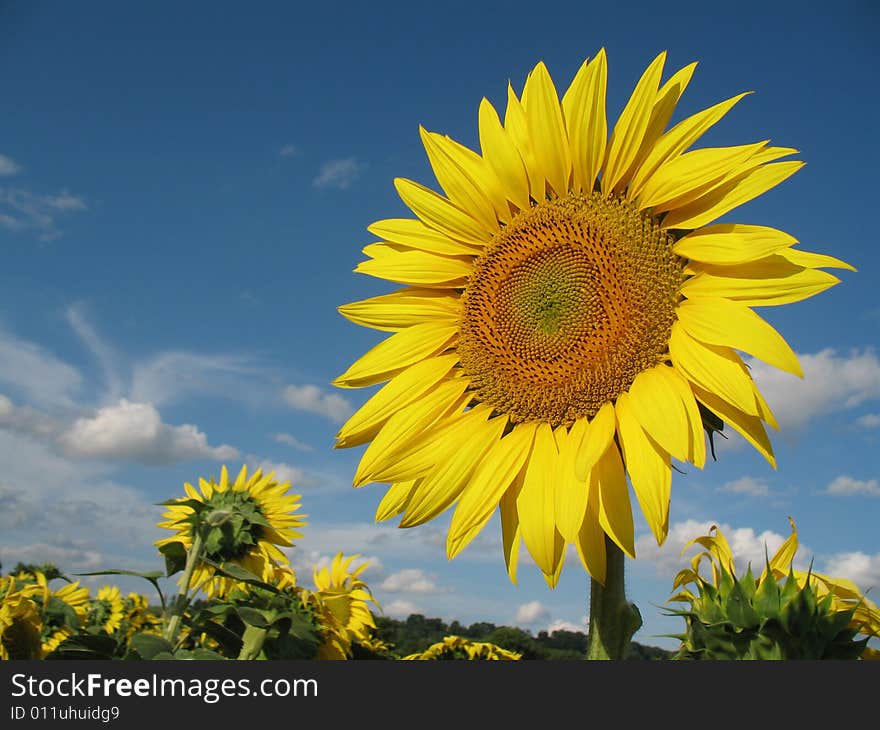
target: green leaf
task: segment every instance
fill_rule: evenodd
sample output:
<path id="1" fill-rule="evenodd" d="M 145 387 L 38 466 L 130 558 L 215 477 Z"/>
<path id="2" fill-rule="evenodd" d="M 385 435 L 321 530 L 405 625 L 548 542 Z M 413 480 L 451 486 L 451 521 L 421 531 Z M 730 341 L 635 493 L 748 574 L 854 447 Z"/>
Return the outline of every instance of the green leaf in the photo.
<path id="1" fill-rule="evenodd" d="M 246 606 L 237 606 L 236 611 L 243 622 L 249 626 L 264 629 L 268 627 L 269 625 L 263 613 L 256 609 Z"/>
<path id="2" fill-rule="evenodd" d="M 80 573 L 74 575 L 81 576 L 112 575 L 125 575 L 139 577 L 143 578 L 150 582 L 156 590 L 164 609 L 165 601 L 164 595 L 158 582 L 159 578 L 164 577 L 162 571 L 147 571 L 143 572 L 121 569 L 107 569 L 109 570 Z M 171 543 L 179 545 L 181 543 Z M 163 551 L 160 547 L 160 553 Z M 167 564 L 167 556 L 166 558 L 166 566 Z"/>
<path id="3" fill-rule="evenodd" d="M 56 649 L 44 658 L 48 660 L 109 660 L 113 658 L 117 648 L 117 641 L 105 634 L 96 634 L 80 633 L 63 641 Z"/>
<path id="4" fill-rule="evenodd" d="M 173 653 L 173 645 L 162 637 L 155 635 L 143 633 L 137 633 L 132 636 L 129 645 L 130 651 L 136 654 L 138 658 L 147 660 L 156 658 L 156 655 L 165 652 Z"/>
<path id="5" fill-rule="evenodd" d="M 187 556 L 187 550 L 183 543 L 178 541 L 163 544 L 159 549 L 160 554 L 164 556 L 166 567 L 166 576 L 171 576 L 185 568 Z"/>

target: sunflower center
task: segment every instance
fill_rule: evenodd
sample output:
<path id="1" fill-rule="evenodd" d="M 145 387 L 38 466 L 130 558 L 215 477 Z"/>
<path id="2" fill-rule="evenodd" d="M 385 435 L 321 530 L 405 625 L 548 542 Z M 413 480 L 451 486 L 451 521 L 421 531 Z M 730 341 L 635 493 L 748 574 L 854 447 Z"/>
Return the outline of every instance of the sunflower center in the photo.
<path id="1" fill-rule="evenodd" d="M 641 214 L 631 203 L 594 194 L 543 202 L 524 212 L 502 229 L 477 262 L 462 297 L 462 317 L 458 347 L 461 364 L 479 401 L 489 403 L 516 422 L 545 420 L 555 427 L 598 412 L 602 405 L 628 389 L 638 373 L 659 363 L 665 354 L 683 279 L 684 260 L 672 253 L 672 240 L 651 217 Z"/>
<path id="2" fill-rule="evenodd" d="M 242 557 L 251 551 L 263 534 L 263 526 L 266 522 L 259 504 L 247 491 L 230 489 L 223 491 L 217 491 L 205 502 L 207 506 L 201 517 L 207 527 L 204 546 L 206 554 L 210 559 L 220 562 L 234 560 Z"/>

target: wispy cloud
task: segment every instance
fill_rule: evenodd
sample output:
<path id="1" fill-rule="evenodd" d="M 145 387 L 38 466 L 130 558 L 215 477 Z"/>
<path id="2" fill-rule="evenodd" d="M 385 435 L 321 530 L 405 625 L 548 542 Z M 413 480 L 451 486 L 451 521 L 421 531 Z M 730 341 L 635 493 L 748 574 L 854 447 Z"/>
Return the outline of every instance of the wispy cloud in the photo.
<path id="1" fill-rule="evenodd" d="M 86 317 L 84 305 L 76 304 L 69 307 L 64 315 L 75 333 L 98 362 L 103 372 L 107 389 L 106 398 L 112 401 L 117 400 L 123 393 L 123 383 L 118 370 L 118 358 L 113 350 L 99 335 L 96 330 Z"/>
<path id="2" fill-rule="evenodd" d="M 247 454 L 246 461 L 252 470 L 261 469 L 264 474 L 273 473 L 276 481 L 290 483 L 293 490 L 318 487 L 324 482 L 321 478 L 298 467 L 282 462 L 278 462 L 260 458 L 252 454 Z"/>
<path id="3" fill-rule="evenodd" d="M 381 590 L 394 593 L 433 594 L 445 592 L 449 590 L 438 586 L 433 578 L 420 569 L 403 569 L 388 576 L 380 585 Z"/>
<path id="4" fill-rule="evenodd" d="M 770 492 L 767 484 L 764 480 L 755 478 L 748 476 L 747 476 L 728 482 L 719 487 L 719 491 L 740 494 L 755 497 L 764 497 L 769 496 Z"/>
<path id="5" fill-rule="evenodd" d="M 839 496 L 865 495 L 870 496 L 880 496 L 880 484 L 877 479 L 863 480 L 859 480 L 846 475 L 841 475 L 834 479 L 826 488 L 825 492 L 830 495 Z"/>
<path id="6" fill-rule="evenodd" d="M 867 429 L 871 429 L 880 428 L 880 414 L 870 413 L 859 417 L 855 421 L 858 426 Z"/>
<path id="7" fill-rule="evenodd" d="M 0 154 L 0 176 L 12 176 L 17 174 L 21 169 L 20 165 L 19 165 L 7 156 Z"/>
<path id="8" fill-rule="evenodd" d="M 313 186 L 317 188 L 336 188 L 342 190 L 349 188 L 363 170 L 363 165 L 353 157 L 351 158 L 330 160 L 322 164 L 317 175 L 313 180 Z"/>
<path id="9" fill-rule="evenodd" d="M 293 157 L 299 154 L 300 150 L 296 145 L 292 144 L 286 144 L 280 148 L 279 153 L 280 157 Z"/>
<path id="10" fill-rule="evenodd" d="M 286 403 L 293 408 L 324 416 L 332 421 L 340 423 L 346 420 L 354 411 L 352 404 L 339 394 L 325 391 L 314 385 L 289 385 L 282 391 L 282 396 Z"/>
<path id="11" fill-rule="evenodd" d="M 48 405 L 66 407 L 72 405 L 72 397 L 79 389 L 84 379 L 77 369 L 59 359 L 35 343 L 18 338 L 0 328 L 0 383 L 22 392 L 31 401 L 39 405 Z"/>
<path id="12" fill-rule="evenodd" d="M 292 435 L 287 433 L 276 433 L 271 436 L 277 442 L 286 444 L 300 451 L 309 452 L 314 450 L 312 446 L 301 441 Z"/>
<path id="13" fill-rule="evenodd" d="M 6 210 L 0 209 L 0 225 L 12 232 L 32 230 L 38 233 L 40 240 L 47 241 L 59 238 L 62 234 L 56 222 L 59 216 L 87 210 L 88 206 L 83 198 L 64 190 L 57 194 L 40 194 L 21 187 L 0 187 L 0 206 L 5 206 Z"/>

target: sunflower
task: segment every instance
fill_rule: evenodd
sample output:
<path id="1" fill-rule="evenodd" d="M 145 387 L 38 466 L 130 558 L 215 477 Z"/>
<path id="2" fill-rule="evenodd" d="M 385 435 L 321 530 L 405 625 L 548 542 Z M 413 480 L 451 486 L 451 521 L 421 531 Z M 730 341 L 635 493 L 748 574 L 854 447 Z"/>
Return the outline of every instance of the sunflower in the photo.
<path id="1" fill-rule="evenodd" d="M 7 576 L 0 578 L 0 660 L 19 659 L 39 659 L 42 655 L 41 640 L 42 622 L 39 606 L 35 599 L 41 590 L 36 584 L 22 581 L 19 577 Z"/>
<path id="2" fill-rule="evenodd" d="M 66 584 L 56 590 L 50 589 L 46 575 L 38 571 L 32 575 L 41 592 L 34 594 L 40 606 L 42 622 L 41 636 L 43 655 L 49 654 L 86 623 L 90 608 L 89 587 L 79 585 L 78 581 Z"/>
<path id="3" fill-rule="evenodd" d="M 704 428 L 727 423 L 776 466 L 764 424 L 777 425 L 738 351 L 800 376 L 797 357 L 779 333 L 751 308 L 803 300 L 839 282 L 821 267 L 853 268 L 838 259 L 801 250 L 792 235 L 763 225 L 712 222 L 786 179 L 804 164 L 780 160 L 798 151 L 762 141 L 737 146 L 688 149 L 747 94 L 737 95 L 665 128 L 697 64 L 687 65 L 662 83 L 665 51 L 646 69 L 608 138 L 605 109 L 606 57 L 602 52 L 582 66 L 560 100 L 545 64 L 536 64 L 519 97 L 509 85 L 504 122 L 486 98 L 478 109 L 481 155 L 442 135 L 421 129 L 421 138 L 443 195 L 408 179 L 395 179 L 396 190 L 416 217 L 380 220 L 367 228 L 380 240 L 363 248 L 367 258 L 354 271 L 404 285 L 397 291 L 339 307 L 341 314 L 354 323 L 392 334 L 353 363 L 333 384 L 354 389 L 389 381 L 344 424 L 337 436 L 337 448 L 368 444 L 354 478 L 355 487 L 378 481 L 391 485 L 377 511 L 378 521 L 401 515 L 402 528 L 425 523 L 455 505 L 447 537 L 447 556 L 455 557 L 500 508 L 504 557 L 514 582 L 521 541 L 552 586 L 558 581 L 567 545 L 574 544 L 589 575 L 603 583 L 606 569 L 605 535 L 634 558 L 633 518 L 626 476 L 658 544 L 667 535 L 673 458 L 703 468 L 706 458 Z"/>
<path id="4" fill-rule="evenodd" d="M 278 548 L 291 546 L 294 538 L 303 537 L 296 529 L 305 525 L 304 515 L 298 513 L 300 496 L 287 493 L 291 483 L 274 481 L 274 472 L 264 476 L 260 468 L 248 477 L 247 467 L 243 466 L 237 478 L 231 483 L 224 465 L 219 481 L 199 479 L 200 492 L 187 482 L 184 486 L 188 499 L 178 500 L 180 504 L 170 503 L 163 522 L 157 526 L 175 531 L 175 535 L 155 542 L 159 548 L 174 542 L 181 543 L 187 551 L 192 546 L 194 529 L 202 531 L 204 543 L 203 556 L 213 563 L 234 563 L 264 581 L 272 582 L 276 565 L 289 565 L 289 558 Z M 193 573 L 191 587 L 203 589 L 209 596 L 222 596 L 240 585 L 235 579 L 219 575 L 211 564 L 199 561 Z"/>
<path id="5" fill-rule="evenodd" d="M 447 636 L 440 642 L 433 644 L 423 651 L 402 657 L 403 660 L 505 660 L 521 660 L 522 654 L 510 651 L 489 642 L 479 642 L 458 636 Z"/>
<path id="6" fill-rule="evenodd" d="M 126 614 L 125 602 L 118 586 L 105 586 L 99 590 L 95 598 L 89 605 L 87 621 L 89 626 L 95 627 L 112 636 L 121 627 Z"/>
<path id="7" fill-rule="evenodd" d="M 359 576 L 369 564 L 364 562 L 352 571 L 351 565 L 360 555 L 346 557 L 341 551 L 334 558 L 330 567 L 315 568 L 313 576 L 316 592 L 303 591 L 303 602 L 313 608 L 324 631 L 325 640 L 318 652 L 317 659 L 346 659 L 351 653 L 351 642 L 368 642 L 377 627 L 368 603 L 377 604 L 365 582 Z"/>

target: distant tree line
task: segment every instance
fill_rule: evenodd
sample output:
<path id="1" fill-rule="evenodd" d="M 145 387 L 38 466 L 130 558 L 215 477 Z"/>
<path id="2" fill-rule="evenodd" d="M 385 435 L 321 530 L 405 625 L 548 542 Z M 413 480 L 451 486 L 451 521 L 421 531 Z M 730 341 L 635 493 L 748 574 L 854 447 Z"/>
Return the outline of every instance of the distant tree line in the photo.
<path id="1" fill-rule="evenodd" d="M 584 658 L 587 646 L 587 635 L 582 632 L 559 629 L 552 632 L 541 631 L 535 636 L 521 628 L 497 625 L 487 622 L 479 622 L 466 626 L 455 620 L 448 624 L 438 618 L 427 618 L 421 614 L 411 614 L 404 621 L 381 616 L 376 617 L 378 639 L 393 645 L 395 654 L 402 656 L 423 651 L 429 646 L 450 635 L 458 635 L 472 640 L 492 643 L 505 649 L 521 653 L 523 659 L 540 660 L 579 660 Z M 660 648 L 632 642 L 626 660 L 662 660 L 670 658 L 673 653 Z"/>

